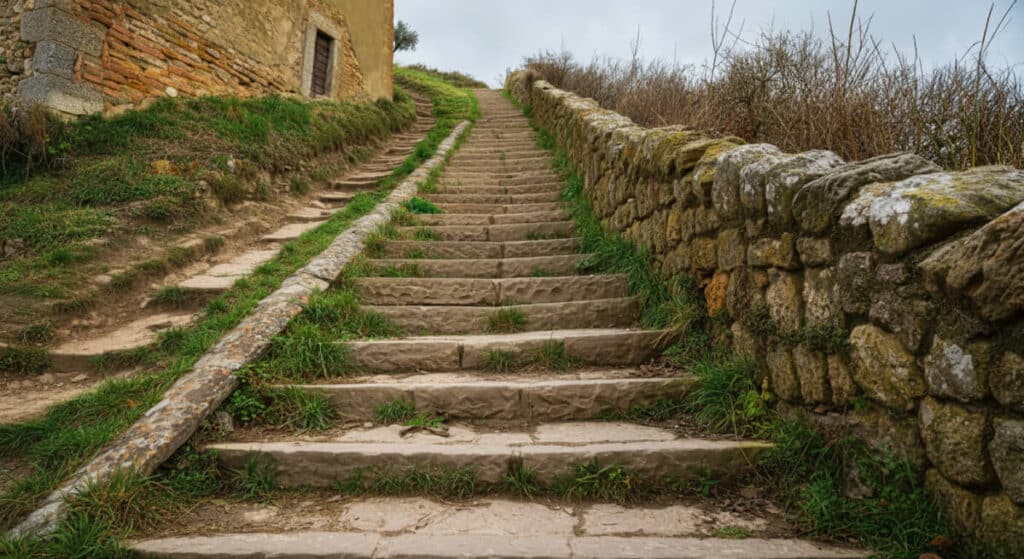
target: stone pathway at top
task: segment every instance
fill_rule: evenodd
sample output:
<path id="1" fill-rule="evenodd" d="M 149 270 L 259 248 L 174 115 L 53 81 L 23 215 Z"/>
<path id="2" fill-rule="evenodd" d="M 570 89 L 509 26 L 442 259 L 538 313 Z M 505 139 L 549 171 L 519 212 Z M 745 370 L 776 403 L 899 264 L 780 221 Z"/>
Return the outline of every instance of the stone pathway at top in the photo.
<path id="1" fill-rule="evenodd" d="M 543 486 L 578 465 L 620 466 L 642 478 L 696 479 L 703 474 L 727 484 L 745 474 L 765 443 L 681 437 L 674 430 L 593 418 L 683 393 L 687 377 L 649 375 L 642 367 L 662 350 L 663 332 L 636 328 L 638 306 L 621 275 L 575 275 L 579 255 L 571 221 L 558 201 L 562 183 L 550 169 L 550 156 L 538 147 L 525 117 L 496 91 L 480 91 L 482 119 L 441 176 L 437 193 L 421 194 L 446 212 L 418 217 L 441 238 L 427 241 L 389 241 L 371 262 L 380 270 L 415 265 L 417 277 L 366 277 L 356 280 L 366 308 L 383 314 L 405 331 L 430 335 L 349 342 L 350 355 L 368 375 L 300 388 L 326 393 L 348 427 L 323 435 L 260 435 L 251 440 L 212 443 L 223 467 L 238 469 L 254 457 L 274 467 L 278 486 L 323 488 L 415 470 L 441 472 L 472 468 L 478 482 L 498 484 L 509 471 L 526 467 Z M 134 546 L 146 557 L 469 557 L 820 558 L 863 557 L 867 554 L 780 537 L 764 514 L 742 514 L 691 503 L 638 503 L 626 508 L 615 503 L 486 499 L 458 502 L 386 497 L 325 498 L 312 495 L 275 501 L 273 506 L 230 504 L 205 505 Z M 425 414 L 447 417 L 448 437 L 426 430 L 408 434 L 401 425 L 372 426 L 376 407 L 401 399 Z M 557 361 L 581 364 L 566 370 L 543 367 Z M 525 368 L 494 372 L 513 361 Z M 515 333 L 493 332 L 513 324 Z M 750 538 L 726 539 L 737 532 Z"/>

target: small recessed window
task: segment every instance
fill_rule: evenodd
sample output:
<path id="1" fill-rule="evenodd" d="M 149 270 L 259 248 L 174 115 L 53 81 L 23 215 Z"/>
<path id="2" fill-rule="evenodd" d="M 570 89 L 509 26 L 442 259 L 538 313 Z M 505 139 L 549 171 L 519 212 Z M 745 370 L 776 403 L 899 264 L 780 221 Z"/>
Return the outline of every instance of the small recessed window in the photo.
<path id="1" fill-rule="evenodd" d="M 315 39 L 312 73 L 312 81 L 310 91 L 312 96 L 325 96 L 329 95 L 330 61 L 334 40 L 331 36 L 318 30 Z"/>

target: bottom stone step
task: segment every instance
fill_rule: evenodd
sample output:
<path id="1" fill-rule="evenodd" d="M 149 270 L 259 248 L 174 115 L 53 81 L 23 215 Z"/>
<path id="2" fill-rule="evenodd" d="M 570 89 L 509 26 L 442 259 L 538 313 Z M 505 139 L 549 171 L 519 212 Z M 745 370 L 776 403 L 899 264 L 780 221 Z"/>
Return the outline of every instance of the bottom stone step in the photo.
<path id="1" fill-rule="evenodd" d="M 326 559 L 438 559 L 461 558 L 586 559 L 851 559 L 869 557 L 867 553 L 827 547 L 802 540 L 633 537 L 544 536 L 399 534 L 395 535 L 354 532 L 299 532 L 295 533 L 257 533 L 171 538 L 139 542 L 132 547 L 140 557 L 159 559 Z"/>

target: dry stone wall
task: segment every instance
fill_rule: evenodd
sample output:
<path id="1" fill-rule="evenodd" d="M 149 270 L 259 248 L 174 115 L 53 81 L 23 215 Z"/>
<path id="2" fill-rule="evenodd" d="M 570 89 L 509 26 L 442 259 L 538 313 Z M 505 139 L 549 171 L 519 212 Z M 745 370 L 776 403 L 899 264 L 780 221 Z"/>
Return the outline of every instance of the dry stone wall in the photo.
<path id="1" fill-rule="evenodd" d="M 914 154 L 899 153 L 851 163 L 824 149 L 790 155 L 769 144 L 753 144 L 682 127 L 646 129 L 590 100 L 557 89 L 530 72 L 511 75 L 506 87 L 556 138 L 584 179 L 585 192 L 606 227 L 650 250 L 664 275 L 689 274 L 703 288 L 710 314 L 727 313 L 735 349 L 759 360 L 766 386 L 789 407 L 802 409 L 821 427 L 843 426 L 878 446 L 924 466 L 926 488 L 947 504 L 960 528 L 993 540 L 1024 542 L 1024 202 L 1024 171 L 1001 166 L 949 173 Z"/>
<path id="2" fill-rule="evenodd" d="M 0 7 L 0 101 L 6 102 L 16 94 L 18 82 L 29 72 L 30 66 L 27 62 L 32 58 L 33 50 L 30 45 L 20 40 L 19 31 L 21 18 L 25 8 L 25 0 L 8 1 L 4 6 Z"/>

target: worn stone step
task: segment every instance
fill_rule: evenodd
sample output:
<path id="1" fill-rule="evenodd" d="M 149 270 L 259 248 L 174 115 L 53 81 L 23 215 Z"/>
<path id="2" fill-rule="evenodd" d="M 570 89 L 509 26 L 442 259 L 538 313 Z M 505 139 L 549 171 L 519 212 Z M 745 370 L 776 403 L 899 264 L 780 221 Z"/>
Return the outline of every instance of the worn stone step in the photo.
<path id="1" fill-rule="evenodd" d="M 189 278 L 179 283 L 178 287 L 189 291 L 200 292 L 221 292 L 231 288 L 237 280 L 250 274 L 258 267 L 274 258 L 280 251 L 276 248 L 250 251 L 237 255 L 226 262 L 215 265 L 201 274 Z"/>
<path id="2" fill-rule="evenodd" d="M 273 243 L 284 242 L 296 239 L 305 233 L 314 229 L 327 222 L 325 221 L 311 221 L 302 223 L 291 223 L 261 237 L 260 241 L 266 243 Z"/>
<path id="3" fill-rule="evenodd" d="M 429 230 L 439 236 L 439 240 L 448 241 L 494 241 L 498 242 L 528 240 L 535 240 L 545 238 L 567 238 L 573 236 L 574 226 L 573 221 L 559 221 L 555 222 L 535 222 L 485 225 L 452 225 L 430 226 Z M 410 236 L 416 233 L 422 226 L 398 227 L 399 232 Z"/>
<path id="4" fill-rule="evenodd" d="M 594 419 L 602 414 L 626 412 L 634 406 L 648 405 L 663 399 L 680 399 L 694 380 L 684 377 L 646 378 L 634 377 L 596 378 L 597 372 L 589 378 L 562 378 L 536 375 L 496 380 L 493 372 L 450 378 L 455 375 L 419 375 L 386 382 L 361 381 L 357 379 L 345 384 L 299 385 L 300 390 L 326 395 L 342 421 L 374 421 L 377 407 L 399 400 L 408 402 L 418 411 L 457 420 L 492 420 L 565 421 Z"/>
<path id="5" fill-rule="evenodd" d="M 99 334 L 94 333 L 93 337 L 68 341 L 48 350 L 48 370 L 54 372 L 73 372 L 78 373 L 95 369 L 96 360 L 107 354 L 125 352 L 146 347 L 155 341 L 160 332 L 174 328 L 186 327 L 195 318 L 191 310 L 151 314 L 120 325 L 114 330 Z"/>
<path id="6" fill-rule="evenodd" d="M 719 559 L 853 559 L 871 556 L 868 552 L 779 537 L 786 522 L 776 513 L 762 510 L 757 513 L 713 510 L 714 502 L 654 504 L 573 503 L 554 507 L 551 503 L 495 498 L 480 498 L 459 502 L 421 497 L 360 497 L 341 500 L 313 493 L 298 499 L 285 499 L 266 505 L 243 502 L 201 503 L 189 514 L 170 519 L 158 528 L 161 538 L 149 537 L 133 544 L 135 552 L 144 557 L 208 559 L 275 558 L 281 559 L 419 557 L 588 558 Z M 744 539 L 716 539 L 710 536 L 726 528 L 741 529 L 751 535 Z M 209 535 L 210 516 L 220 516 L 219 535 Z M 308 532 L 313 527 L 331 532 Z"/>
<path id="7" fill-rule="evenodd" d="M 418 224 L 425 226 L 455 226 L 478 225 L 500 225 L 567 221 L 569 217 L 568 212 L 561 210 L 556 211 L 532 212 L 513 214 L 499 214 L 495 215 L 481 214 L 421 214 L 415 216 Z"/>
<path id="8" fill-rule="evenodd" d="M 420 194 L 425 198 L 436 204 L 477 204 L 510 205 L 544 203 L 556 203 L 560 201 L 561 197 L 559 192 L 554 191 L 543 193 L 501 195 L 503 194 L 447 194 L 443 193 L 431 194 Z"/>
<path id="9" fill-rule="evenodd" d="M 232 442 L 209 444 L 206 449 L 215 451 L 220 465 L 227 469 L 240 469 L 251 455 L 264 458 L 275 470 L 278 487 L 327 487 L 361 475 L 365 482 L 387 473 L 438 468 L 445 469 L 472 468 L 479 483 L 499 483 L 514 460 L 535 471 L 537 483 L 547 485 L 580 463 L 623 467 L 642 479 L 655 480 L 666 478 L 684 480 L 708 474 L 722 482 L 734 480 L 749 472 L 758 455 L 772 446 L 768 442 L 750 441 L 690 439 L 680 438 L 671 430 L 625 423 L 599 422 L 541 423 L 529 432 L 506 431 L 498 433 L 479 431 L 469 426 L 452 425 L 448 439 L 428 433 L 418 433 L 402 437 L 402 425 L 350 430 L 324 441 Z"/>
<path id="10" fill-rule="evenodd" d="M 317 197 L 321 202 L 330 203 L 347 203 L 358 193 L 354 191 L 337 191 L 333 192 L 320 192 Z"/>
<path id="11" fill-rule="evenodd" d="M 527 213 L 553 211 L 563 209 L 563 205 L 558 202 L 549 202 L 525 204 L 490 204 L 474 203 L 470 204 L 454 203 L 442 203 L 436 205 L 446 213 L 453 214 L 463 213 L 486 214 L 498 214 Z"/>
<path id="12" fill-rule="evenodd" d="M 287 220 L 295 222 L 311 222 L 322 221 L 331 216 L 333 211 L 324 208 L 310 207 L 302 207 L 304 208 L 299 208 L 287 214 Z"/>
<path id="13" fill-rule="evenodd" d="M 501 173 L 515 173 L 539 171 L 547 171 L 551 170 L 551 163 L 550 159 L 537 158 L 513 160 L 506 158 L 502 159 L 500 155 L 496 158 L 492 157 L 469 161 L 465 160 L 461 160 L 451 164 L 451 169 L 457 169 L 461 171 L 471 171 L 475 170 L 496 172 Z"/>
<path id="14" fill-rule="evenodd" d="M 514 153 L 505 152 L 472 154 L 465 154 L 461 151 L 450 159 L 449 165 L 468 168 L 493 166 L 496 162 L 503 165 L 532 163 L 547 169 L 551 166 L 551 159 L 550 155 L 541 151 Z"/>
<path id="15" fill-rule="evenodd" d="M 490 259 L 466 259 L 452 260 L 430 259 L 373 259 L 369 261 L 378 275 L 390 275 L 390 270 L 407 270 L 405 274 L 420 277 L 475 278 L 525 277 L 536 276 L 567 276 L 576 274 L 577 264 L 588 256 L 579 254 Z"/>
<path id="16" fill-rule="evenodd" d="M 567 358 L 575 359 L 582 363 L 606 366 L 627 366 L 645 363 L 658 356 L 670 341 L 670 334 L 660 330 L 639 330 L 618 328 L 540 331 L 505 334 L 454 336 L 424 336 L 398 339 L 344 342 L 355 365 L 364 371 L 387 373 L 423 371 L 438 372 L 481 369 L 486 367 L 489 352 L 503 351 L 516 361 L 530 361 L 544 348 L 553 344 L 562 347 Z"/>
<path id="17" fill-rule="evenodd" d="M 522 194 L 547 193 L 553 192 L 560 193 L 564 188 L 564 183 L 554 181 L 547 183 L 541 183 L 525 185 L 510 185 L 508 186 L 491 183 L 475 184 L 469 185 L 465 184 L 437 185 L 437 193 L 442 194 Z"/>
<path id="18" fill-rule="evenodd" d="M 525 331 L 583 328 L 604 328 L 627 327 L 635 323 L 638 312 L 637 300 L 631 297 L 621 298 L 528 304 L 519 304 L 500 306 L 402 305 L 362 305 L 361 309 L 379 314 L 404 331 L 417 334 L 465 334 L 488 331 L 492 320 L 503 312 L 518 312 L 524 321 L 515 328 Z"/>
<path id="19" fill-rule="evenodd" d="M 624 274 L 606 275 L 488 279 L 472 278 L 423 278 L 365 277 L 355 279 L 355 286 L 364 304 L 374 305 L 488 305 L 548 303 L 622 298 L 628 296 L 628 280 Z"/>
<path id="20" fill-rule="evenodd" d="M 380 254 L 383 258 L 416 260 L 421 258 L 432 259 L 487 259 L 566 255 L 575 253 L 578 245 L 577 238 L 546 240 L 505 242 L 457 242 L 435 241 L 385 241 Z"/>

